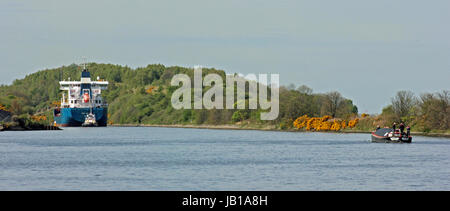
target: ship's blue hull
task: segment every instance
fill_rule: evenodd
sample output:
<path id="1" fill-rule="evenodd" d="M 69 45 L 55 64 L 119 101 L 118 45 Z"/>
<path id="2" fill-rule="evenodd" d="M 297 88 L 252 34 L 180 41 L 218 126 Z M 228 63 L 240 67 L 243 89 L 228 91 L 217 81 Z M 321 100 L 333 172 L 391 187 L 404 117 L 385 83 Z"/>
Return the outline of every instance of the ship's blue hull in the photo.
<path id="1" fill-rule="evenodd" d="M 75 126 L 80 126 L 84 123 L 86 115 L 90 113 L 90 108 L 59 108 L 54 110 L 54 117 L 55 125 L 58 126 L 66 127 Z M 95 115 L 98 126 L 106 126 L 107 124 L 107 108 L 92 108 L 92 113 Z"/>

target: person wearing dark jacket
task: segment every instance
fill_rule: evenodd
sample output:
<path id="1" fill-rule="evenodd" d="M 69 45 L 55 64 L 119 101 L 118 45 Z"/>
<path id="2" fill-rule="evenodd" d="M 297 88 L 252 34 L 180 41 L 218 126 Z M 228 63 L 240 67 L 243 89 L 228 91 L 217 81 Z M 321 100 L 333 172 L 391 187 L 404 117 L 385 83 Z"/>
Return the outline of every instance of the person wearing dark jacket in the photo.
<path id="1" fill-rule="evenodd" d="M 396 123 L 394 121 L 392 128 L 394 131 L 395 133 L 396 127 Z"/>
<path id="2" fill-rule="evenodd" d="M 407 134 L 406 132 L 408 138 L 410 135 L 410 126 L 407 126 L 406 128 Z"/>
<path id="3" fill-rule="evenodd" d="M 401 136 L 402 134 L 403 136 L 403 134 L 405 127 L 404 123 L 402 121 L 400 125 L 399 126 Z"/>

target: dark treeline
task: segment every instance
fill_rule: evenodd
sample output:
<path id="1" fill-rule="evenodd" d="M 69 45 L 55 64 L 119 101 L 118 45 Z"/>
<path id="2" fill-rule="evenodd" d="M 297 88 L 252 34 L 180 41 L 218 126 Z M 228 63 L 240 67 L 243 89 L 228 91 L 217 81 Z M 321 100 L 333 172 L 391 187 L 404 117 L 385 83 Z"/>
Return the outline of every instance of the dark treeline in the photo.
<path id="1" fill-rule="evenodd" d="M 310 116 L 319 116 L 328 115 L 339 118 L 349 118 L 357 114 L 358 110 L 351 100 L 345 98 L 337 92 L 331 92 L 323 94 L 313 93 L 312 89 L 305 86 L 295 87 L 291 86 L 285 87 L 280 87 L 280 116 L 274 121 L 260 121 L 261 109 L 252 110 L 248 109 L 243 110 L 231 109 L 215 110 L 173 109 L 171 105 L 171 95 L 178 87 L 170 86 L 170 81 L 175 74 L 183 73 L 193 78 L 193 69 L 175 66 L 171 67 L 155 64 L 144 67 L 133 69 L 126 66 L 90 63 L 88 66 L 92 79 L 108 80 L 110 84 L 108 89 L 101 94 L 109 104 L 109 123 L 118 124 L 212 124 L 216 125 L 225 124 L 233 124 L 272 125 L 290 128 L 293 121 L 299 116 L 306 114 Z M 0 104 L 15 115 L 46 115 L 49 122 L 52 122 L 51 108 L 58 105 L 61 95 L 58 82 L 62 80 L 79 80 L 81 71 L 79 66 L 74 64 L 57 68 L 44 70 L 28 75 L 24 79 L 16 80 L 10 85 L 0 85 Z M 203 68 L 203 75 L 215 73 L 225 78 L 225 71 L 209 68 Z M 209 87 L 204 87 L 205 92 Z M 248 93 L 246 99 L 248 105 Z"/>

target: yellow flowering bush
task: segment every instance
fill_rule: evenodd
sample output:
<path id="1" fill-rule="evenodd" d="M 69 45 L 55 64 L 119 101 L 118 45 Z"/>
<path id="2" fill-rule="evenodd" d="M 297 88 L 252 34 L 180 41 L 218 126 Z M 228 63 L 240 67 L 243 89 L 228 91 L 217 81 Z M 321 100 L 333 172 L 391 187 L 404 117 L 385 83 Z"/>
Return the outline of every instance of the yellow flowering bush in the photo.
<path id="1" fill-rule="evenodd" d="M 53 101 L 51 104 L 52 107 L 60 107 L 61 106 L 61 102 L 59 101 Z"/>
<path id="2" fill-rule="evenodd" d="M 348 124 L 347 124 L 346 120 L 344 120 L 332 119 L 332 117 L 328 115 L 321 117 L 309 117 L 306 115 L 305 115 L 298 117 L 293 123 L 294 127 L 299 129 L 304 128 L 307 130 L 322 131 L 338 131 L 347 127 L 353 128 L 357 123 L 358 119 L 351 120 Z"/>
<path id="3" fill-rule="evenodd" d="M 335 120 L 334 120 L 332 125 L 331 126 L 330 130 L 335 131 L 339 131 L 341 128 L 341 123 L 339 121 Z"/>
<path id="4" fill-rule="evenodd" d="M 7 110 L 7 109 L 4 105 L 0 104 L 0 110 L 8 111 Z"/>
<path id="5" fill-rule="evenodd" d="M 348 127 L 353 128 L 355 127 L 359 120 L 360 119 L 356 118 L 354 119 L 349 121 L 348 126 Z"/>
<path id="6" fill-rule="evenodd" d="M 306 128 L 307 130 L 316 129 L 320 126 L 321 118 L 315 117 L 311 117 L 313 118 L 310 118 L 307 122 Z"/>
<path id="7" fill-rule="evenodd" d="M 327 115 L 326 115 L 322 117 L 321 120 L 323 122 L 327 121 L 332 118 L 331 116 Z"/>
<path id="8" fill-rule="evenodd" d="M 309 118 L 307 115 L 303 115 L 303 116 L 297 118 L 293 123 L 294 127 L 295 127 L 299 129 L 305 127 L 307 122 Z"/>
<path id="9" fill-rule="evenodd" d="M 34 115 L 30 117 L 35 121 L 43 121 L 47 120 L 47 117 L 43 115 Z"/>
<path id="10" fill-rule="evenodd" d="M 146 93 L 151 94 L 153 91 L 154 90 L 157 88 L 154 86 L 150 86 L 146 89 Z"/>
<path id="11" fill-rule="evenodd" d="M 108 124 L 110 125 L 114 124 L 113 120 L 111 118 L 111 113 L 108 113 L 107 116 L 108 120 Z"/>
<path id="12" fill-rule="evenodd" d="M 322 121 L 324 122 L 319 122 L 319 124 L 317 128 L 315 129 L 318 131 L 328 131 L 330 130 L 332 125 L 331 122 L 327 121 Z"/>
<path id="13" fill-rule="evenodd" d="M 347 127 L 347 124 L 345 120 L 342 120 L 341 124 L 341 128 L 344 129 Z"/>
<path id="14" fill-rule="evenodd" d="M 362 118 L 368 117 L 366 116 L 369 116 L 369 114 L 363 113 L 361 115 Z"/>

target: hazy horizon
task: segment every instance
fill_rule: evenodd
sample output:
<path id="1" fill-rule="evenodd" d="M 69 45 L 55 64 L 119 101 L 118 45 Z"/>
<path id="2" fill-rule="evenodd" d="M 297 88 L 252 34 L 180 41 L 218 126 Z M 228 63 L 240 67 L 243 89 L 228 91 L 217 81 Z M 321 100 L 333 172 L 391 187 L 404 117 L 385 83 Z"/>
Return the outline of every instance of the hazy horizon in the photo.
<path id="1" fill-rule="evenodd" d="M 382 108 L 390 103 L 390 99 L 400 90 L 411 90 L 417 95 L 427 92 L 434 92 L 450 89 L 450 30 L 448 26 L 450 1 L 387 1 L 365 2 L 353 0 L 339 1 L 209 1 L 205 0 L 183 1 L 58 1 L 54 0 L 26 1 L 0 0 L 0 26 L 2 30 L 0 37 L 1 84 L 11 84 L 14 79 L 20 79 L 39 70 L 83 62 L 83 57 L 89 62 L 117 64 L 134 68 L 157 63 L 169 66 L 191 67 L 198 65 L 224 70 L 228 73 L 279 73 L 281 85 L 307 85 L 316 93 L 338 91 L 345 97 L 353 100 L 360 112 L 380 113 Z"/>

